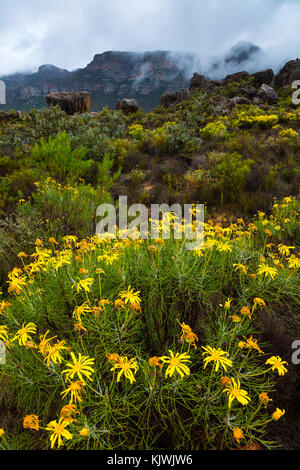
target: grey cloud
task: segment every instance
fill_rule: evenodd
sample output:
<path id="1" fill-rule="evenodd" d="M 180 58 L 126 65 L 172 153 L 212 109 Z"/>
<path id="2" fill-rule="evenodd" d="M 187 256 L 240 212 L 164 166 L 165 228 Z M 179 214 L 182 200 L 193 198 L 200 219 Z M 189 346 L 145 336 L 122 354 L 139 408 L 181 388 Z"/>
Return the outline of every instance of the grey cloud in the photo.
<path id="1" fill-rule="evenodd" d="M 232 46 L 240 41 L 250 41 L 262 48 L 265 53 L 256 59 L 256 67 L 277 67 L 287 60 L 300 55 L 299 42 L 300 0 L 250 0 L 246 2 L 234 0 L 153 0 L 146 2 L 138 0 L 53 0 L 51 2 L 10 0 L 6 2 L 2 0 L 0 8 L 0 75 L 25 70 L 35 70 L 41 64 L 50 63 L 70 70 L 84 66 L 93 59 L 94 54 L 110 50 L 146 51 L 153 50 L 165 50 L 195 53 L 198 57 L 191 67 L 201 67 L 208 71 L 213 57 L 223 56 Z"/>

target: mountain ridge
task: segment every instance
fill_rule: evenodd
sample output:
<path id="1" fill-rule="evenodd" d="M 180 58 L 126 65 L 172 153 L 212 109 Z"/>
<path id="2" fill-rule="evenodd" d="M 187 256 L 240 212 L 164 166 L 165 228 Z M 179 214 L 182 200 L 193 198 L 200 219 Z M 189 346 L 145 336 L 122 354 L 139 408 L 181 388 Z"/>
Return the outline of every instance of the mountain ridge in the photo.
<path id="1" fill-rule="evenodd" d="M 35 73 L 17 73 L 2 77 L 6 84 L 6 105 L 1 106 L 2 110 L 18 109 L 25 112 L 33 108 L 40 108 L 46 106 L 45 97 L 48 93 L 57 92 L 87 91 L 91 94 L 92 110 L 99 110 L 106 106 L 113 109 L 118 99 L 127 97 L 136 98 L 144 111 L 148 111 L 158 105 L 161 95 L 167 92 L 172 92 L 188 87 L 192 72 L 197 72 L 212 77 L 228 73 L 244 70 L 255 71 L 255 62 L 258 57 L 263 57 L 263 50 L 258 46 L 249 42 L 239 42 L 232 47 L 223 58 L 216 59 L 205 66 L 195 54 L 157 50 L 140 52 L 128 51 L 107 51 L 95 54 L 92 60 L 85 67 L 69 71 L 51 64 L 42 64 Z"/>

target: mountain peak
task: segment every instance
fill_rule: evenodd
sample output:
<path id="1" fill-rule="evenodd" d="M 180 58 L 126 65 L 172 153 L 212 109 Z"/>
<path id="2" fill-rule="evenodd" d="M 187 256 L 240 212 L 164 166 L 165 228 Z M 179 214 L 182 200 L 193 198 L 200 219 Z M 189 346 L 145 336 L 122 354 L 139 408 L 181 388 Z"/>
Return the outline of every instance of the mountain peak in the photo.
<path id="1" fill-rule="evenodd" d="M 61 73 L 65 73 L 69 71 L 65 69 L 62 69 L 51 64 L 43 64 L 45 65 L 41 65 L 38 70 L 38 73 L 48 73 L 46 74 L 53 73 L 59 74 Z"/>

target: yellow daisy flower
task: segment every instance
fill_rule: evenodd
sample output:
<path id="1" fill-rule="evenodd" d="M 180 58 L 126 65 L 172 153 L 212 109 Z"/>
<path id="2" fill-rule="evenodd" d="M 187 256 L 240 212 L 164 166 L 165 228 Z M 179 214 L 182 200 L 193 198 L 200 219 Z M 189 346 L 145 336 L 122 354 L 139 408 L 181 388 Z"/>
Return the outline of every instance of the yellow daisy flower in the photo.
<path id="1" fill-rule="evenodd" d="M 73 362 L 68 362 L 65 366 L 69 367 L 62 371 L 62 374 L 66 374 L 66 379 L 73 379 L 76 374 L 82 382 L 85 383 L 83 376 L 92 381 L 91 374 L 95 371 L 92 367 L 94 364 L 94 358 L 90 358 L 86 356 L 82 356 L 80 352 L 77 360 L 75 354 L 71 351 L 71 355 Z"/>
<path id="2" fill-rule="evenodd" d="M 287 362 L 282 360 L 279 356 L 272 356 L 272 357 L 268 359 L 265 363 L 265 364 L 269 364 L 273 367 L 270 368 L 274 371 L 275 370 L 277 370 L 279 375 L 282 376 L 287 372 L 287 367 L 286 369 L 285 364 L 288 365 L 288 363 Z"/>
<path id="3" fill-rule="evenodd" d="M 123 373 L 124 373 L 125 377 L 129 380 L 131 384 L 136 380 L 134 376 L 134 374 L 138 371 L 139 367 L 135 359 L 136 358 L 127 359 L 129 358 L 125 357 L 120 356 L 117 362 L 113 363 L 113 365 L 110 371 L 113 371 L 117 369 L 121 369 L 120 370 L 117 376 L 117 382 L 119 382 Z"/>
<path id="4" fill-rule="evenodd" d="M 13 339 L 11 340 L 13 341 L 18 340 L 20 346 L 21 345 L 25 345 L 26 343 L 27 342 L 31 340 L 31 338 L 30 334 L 35 334 L 36 332 L 36 326 L 34 323 L 30 322 L 25 326 L 24 327 L 25 324 L 23 322 L 22 328 L 18 330 Z"/>
<path id="5" fill-rule="evenodd" d="M 205 369 L 208 363 L 212 361 L 214 364 L 216 373 L 219 370 L 220 364 L 226 372 L 227 366 L 231 367 L 232 365 L 232 361 L 225 356 L 229 356 L 229 353 L 218 348 L 218 349 L 207 346 L 206 347 L 202 346 L 203 350 L 205 351 L 201 354 L 204 355 L 202 356 L 207 355 L 204 360 L 205 366 L 204 364 L 204 369 Z"/>
<path id="6" fill-rule="evenodd" d="M 171 377 L 174 373 L 175 371 L 179 373 L 179 375 L 183 378 L 185 374 L 186 375 L 190 375 L 190 370 L 185 364 L 185 363 L 190 362 L 189 360 L 190 356 L 185 353 L 181 353 L 183 354 L 176 353 L 176 355 L 170 350 L 169 349 L 170 356 L 164 356 L 160 357 L 160 358 L 164 364 L 169 364 L 166 370 L 165 375 L 166 377 L 170 376 Z"/>
<path id="7" fill-rule="evenodd" d="M 235 399 L 240 402 L 244 406 L 248 404 L 251 399 L 248 395 L 247 391 L 240 389 L 240 382 L 238 378 L 236 382 L 235 379 L 231 378 L 232 383 L 222 391 L 227 393 L 229 402 L 229 408 L 231 407 L 232 403 Z"/>
<path id="8" fill-rule="evenodd" d="M 65 420 L 61 417 L 58 422 L 54 420 L 47 424 L 46 430 L 51 431 L 52 435 L 50 437 L 51 448 L 53 449 L 55 445 L 56 441 L 57 441 L 58 448 L 62 446 L 63 442 L 62 437 L 63 437 L 68 440 L 72 439 L 72 434 L 65 428 L 68 426 L 69 422 Z"/>

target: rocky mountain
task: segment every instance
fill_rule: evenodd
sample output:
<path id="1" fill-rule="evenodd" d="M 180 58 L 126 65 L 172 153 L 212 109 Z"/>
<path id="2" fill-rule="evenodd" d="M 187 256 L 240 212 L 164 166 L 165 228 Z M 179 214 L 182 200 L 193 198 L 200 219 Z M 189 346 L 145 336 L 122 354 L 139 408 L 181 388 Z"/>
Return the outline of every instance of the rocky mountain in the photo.
<path id="1" fill-rule="evenodd" d="M 125 97 L 135 97 L 144 111 L 148 110 L 159 104 L 159 97 L 167 91 L 174 91 L 188 85 L 188 78 L 185 74 L 184 67 L 179 65 L 179 61 L 171 57 L 168 51 L 158 51 L 141 53 L 110 51 L 104 53 L 95 55 L 92 61 L 84 68 L 70 72 L 51 65 L 42 65 L 35 74 L 16 74 L 1 78 L 6 82 L 7 96 L 7 104 L 0 107 L 4 110 L 13 109 L 28 110 L 32 108 L 45 106 L 45 96 L 49 93 L 59 91 L 87 91 L 91 94 L 93 110 L 98 110 L 107 105 L 114 109 L 117 99 Z"/>
<path id="2" fill-rule="evenodd" d="M 64 92 L 85 91 L 90 92 L 93 112 L 101 109 L 106 105 L 114 109 L 118 99 L 127 98 L 136 98 L 141 109 L 148 111 L 159 104 L 161 95 L 189 87 L 189 80 L 194 71 L 211 78 L 218 78 L 242 70 L 253 72 L 259 70 L 257 65 L 263 54 L 262 48 L 252 43 L 243 41 L 236 44 L 222 57 L 216 58 L 204 64 L 197 55 L 189 53 L 180 53 L 165 51 L 153 51 L 140 53 L 132 52 L 109 51 L 95 55 L 92 61 L 84 68 L 70 71 L 48 64 L 40 66 L 36 73 L 20 73 L 0 78 L 6 82 L 6 105 L 1 105 L 1 109 L 5 111 L 15 109 L 27 111 L 33 108 L 40 108 L 46 106 L 45 95 L 54 92 Z M 288 68 L 285 74 L 289 74 Z"/>

